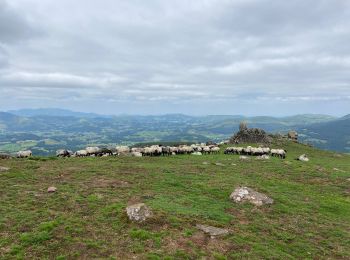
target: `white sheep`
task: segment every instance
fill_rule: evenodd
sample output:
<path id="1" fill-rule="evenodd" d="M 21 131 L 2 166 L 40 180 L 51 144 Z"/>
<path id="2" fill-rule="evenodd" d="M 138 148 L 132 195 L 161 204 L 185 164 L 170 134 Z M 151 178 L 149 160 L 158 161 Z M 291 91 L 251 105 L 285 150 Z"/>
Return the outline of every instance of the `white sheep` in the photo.
<path id="1" fill-rule="evenodd" d="M 32 152 L 31 150 L 27 150 L 25 151 L 21 151 L 17 152 L 16 157 L 19 158 L 26 158 L 32 156 Z"/>

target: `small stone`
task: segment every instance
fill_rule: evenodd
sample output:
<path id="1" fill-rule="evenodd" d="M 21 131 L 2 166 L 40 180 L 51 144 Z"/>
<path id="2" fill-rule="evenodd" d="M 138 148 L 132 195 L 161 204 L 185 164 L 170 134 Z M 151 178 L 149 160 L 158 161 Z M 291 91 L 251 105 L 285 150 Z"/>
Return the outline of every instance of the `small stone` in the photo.
<path id="1" fill-rule="evenodd" d="M 233 166 L 237 166 L 237 164 L 233 163 L 230 164 Z"/>
<path id="2" fill-rule="evenodd" d="M 238 187 L 231 193 L 230 198 L 232 200 L 237 203 L 247 201 L 257 206 L 261 206 L 267 204 L 272 204 L 274 200 L 270 198 L 266 195 L 253 190 L 253 189 L 246 187 Z"/>
<path id="3" fill-rule="evenodd" d="M 206 162 L 201 163 L 204 165 L 208 165 L 210 163 Z"/>
<path id="4" fill-rule="evenodd" d="M 0 166 L 0 172 L 4 172 L 10 170 L 10 168 L 6 167 Z"/>
<path id="5" fill-rule="evenodd" d="M 192 155 L 196 155 L 199 156 L 203 154 L 200 152 L 193 152 Z"/>
<path id="6" fill-rule="evenodd" d="M 149 207 L 148 207 L 143 203 L 139 203 L 127 207 L 126 210 L 128 216 L 131 221 L 139 222 L 143 222 L 148 218 L 152 216 L 152 213 Z"/>
<path id="7" fill-rule="evenodd" d="M 238 159 L 243 160 L 249 160 L 249 157 L 242 155 L 238 157 L 240 158 Z"/>
<path id="8" fill-rule="evenodd" d="M 225 164 L 219 163 L 215 163 L 215 165 L 220 166 L 225 166 Z"/>
<path id="9" fill-rule="evenodd" d="M 207 234 L 208 234 L 213 238 L 217 236 L 225 235 L 229 233 L 230 232 L 226 229 L 219 228 L 205 225 L 197 224 L 196 227 L 200 230 Z"/>
<path id="10" fill-rule="evenodd" d="M 57 191 L 57 188 L 52 186 L 53 187 L 49 187 L 47 190 L 48 193 L 53 193 Z"/>
<path id="11" fill-rule="evenodd" d="M 262 156 L 257 156 L 256 159 L 259 160 L 266 160 L 270 159 L 270 156 L 268 155 L 260 155 Z"/>

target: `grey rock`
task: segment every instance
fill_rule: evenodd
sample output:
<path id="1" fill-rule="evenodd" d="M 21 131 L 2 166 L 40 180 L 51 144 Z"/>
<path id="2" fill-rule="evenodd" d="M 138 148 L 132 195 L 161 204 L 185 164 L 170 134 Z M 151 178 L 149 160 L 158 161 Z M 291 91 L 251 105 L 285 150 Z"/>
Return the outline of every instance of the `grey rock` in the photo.
<path id="1" fill-rule="evenodd" d="M 4 172 L 10 170 L 10 168 L 6 167 L 0 166 L 0 172 Z"/>
<path id="2" fill-rule="evenodd" d="M 127 207 L 126 210 L 128 216 L 131 221 L 139 222 L 143 222 L 147 219 L 152 216 L 152 213 L 150 208 L 148 207 L 143 203 L 139 203 Z"/>
<path id="3" fill-rule="evenodd" d="M 48 188 L 47 191 L 49 193 L 53 193 L 57 191 L 57 188 L 53 186 L 52 186 Z"/>
<path id="4" fill-rule="evenodd" d="M 246 187 L 238 187 L 231 193 L 230 198 L 232 200 L 237 203 L 239 203 L 247 201 L 257 206 L 261 206 L 267 204 L 272 204 L 274 200 L 270 198 L 266 195 L 253 190 L 253 189 Z"/>
<path id="5" fill-rule="evenodd" d="M 303 154 L 299 156 L 298 159 L 299 161 L 308 162 L 309 160 L 309 158 L 304 154 Z"/>
<path id="6" fill-rule="evenodd" d="M 211 238 L 215 238 L 214 237 L 228 234 L 230 232 L 226 229 L 218 228 L 216 227 L 204 225 L 198 224 L 196 226 L 198 229 L 211 236 Z"/>

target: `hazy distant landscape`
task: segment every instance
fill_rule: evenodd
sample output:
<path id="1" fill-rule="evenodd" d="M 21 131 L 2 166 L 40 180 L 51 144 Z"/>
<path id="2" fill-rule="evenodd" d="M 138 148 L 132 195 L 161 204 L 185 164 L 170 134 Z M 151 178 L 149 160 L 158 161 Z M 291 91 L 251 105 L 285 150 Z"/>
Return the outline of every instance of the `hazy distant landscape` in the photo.
<path id="1" fill-rule="evenodd" d="M 191 116 L 180 114 L 156 115 L 145 116 L 129 115 L 109 116 L 58 109 L 24 109 L 5 112 L 0 112 L 0 152 L 15 152 L 22 149 L 31 149 L 36 155 L 53 155 L 57 149 L 63 148 L 77 150 L 89 145 L 108 146 L 113 146 L 117 144 L 123 144 L 132 145 L 137 143 L 152 142 L 158 143 L 167 142 L 192 142 L 220 141 L 228 139 L 232 134 L 238 130 L 238 126 L 241 121 L 247 122 L 250 127 L 257 127 L 273 133 L 285 133 L 290 130 L 295 130 L 299 132 L 300 141 L 311 144 L 319 148 L 345 152 L 350 152 L 350 115 L 339 118 L 333 116 L 312 114 L 283 117 L 269 117 L 265 116 L 251 117 L 236 115 L 223 115 Z"/>

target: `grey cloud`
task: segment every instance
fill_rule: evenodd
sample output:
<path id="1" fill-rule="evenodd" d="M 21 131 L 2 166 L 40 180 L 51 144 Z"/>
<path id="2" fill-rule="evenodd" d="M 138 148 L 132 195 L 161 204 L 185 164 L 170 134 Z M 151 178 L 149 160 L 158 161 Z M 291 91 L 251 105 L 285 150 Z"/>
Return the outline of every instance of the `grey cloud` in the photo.
<path id="1" fill-rule="evenodd" d="M 20 13 L 14 9 L 4 0 L 0 0 L 0 43 L 4 43 L 9 44 L 16 43 L 16 42 L 31 38 L 39 32 L 36 29 L 32 27 L 30 23 L 25 17 L 25 13 Z"/>
<path id="2" fill-rule="evenodd" d="M 350 2 L 341 0 L 301 1 L 246 0 L 164 1 L 159 0 L 145 1 L 136 0 L 126 1 L 107 0 L 103 1 L 11 0 L 11 5 L 0 2 L 0 21 L 13 21 L 9 27 L 0 27 L 4 33 L 0 41 L 6 41 L 2 53 L 0 48 L 0 91 L 17 98 L 22 105 L 26 99 L 34 101 L 36 96 L 43 102 L 44 98 L 51 100 L 48 105 L 60 104 L 61 99 L 73 100 L 82 109 L 92 109 L 87 103 L 109 102 L 122 104 L 131 111 L 148 111 L 146 107 L 157 103 L 165 113 L 185 111 L 191 114 L 191 109 L 179 108 L 179 104 L 194 104 L 202 109 L 192 109 L 204 113 L 236 113 L 237 104 L 250 111 L 249 102 L 270 102 L 277 105 L 284 104 L 286 112 L 297 106 L 318 111 L 323 97 L 329 97 L 328 104 L 334 104 L 339 114 L 345 114 L 350 107 L 342 103 L 350 94 L 350 48 L 348 43 L 350 39 Z M 213 104 L 208 108 L 202 107 L 201 101 Z M 125 106 L 124 102 L 129 102 L 136 107 Z M 310 105 L 300 106 L 301 101 Z M 36 37 L 38 32 L 43 32 L 40 37 Z M 6 99 L 0 96 L 0 103 Z"/>

